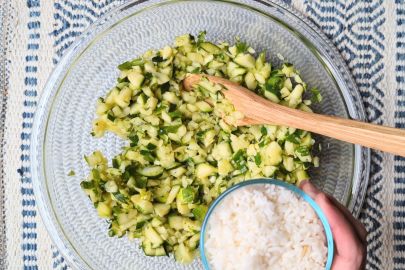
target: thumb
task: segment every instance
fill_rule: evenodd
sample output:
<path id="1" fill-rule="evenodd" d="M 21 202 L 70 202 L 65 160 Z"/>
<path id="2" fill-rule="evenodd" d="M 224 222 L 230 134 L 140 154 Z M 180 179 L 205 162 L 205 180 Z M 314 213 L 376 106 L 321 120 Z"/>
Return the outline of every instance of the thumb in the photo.
<path id="1" fill-rule="evenodd" d="M 314 200 L 316 200 L 317 195 L 321 194 L 322 192 L 316 187 L 308 180 L 304 180 L 300 183 L 299 187 Z"/>

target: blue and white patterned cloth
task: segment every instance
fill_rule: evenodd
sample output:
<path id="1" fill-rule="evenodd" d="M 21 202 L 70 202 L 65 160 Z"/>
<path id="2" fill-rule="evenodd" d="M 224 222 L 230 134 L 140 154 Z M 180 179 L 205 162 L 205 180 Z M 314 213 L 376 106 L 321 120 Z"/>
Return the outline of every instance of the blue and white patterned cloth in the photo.
<path id="1" fill-rule="evenodd" d="M 41 90 L 50 72 L 72 42 L 93 22 L 104 13 L 125 1 L 99 0 L 0 0 L 0 143 L 0 171 L 0 211 L 0 257 L 0 270 L 7 265 L 8 269 L 67 269 L 66 263 L 51 242 L 37 212 L 30 175 L 29 158 L 30 136 L 33 116 Z M 318 26 L 333 42 L 341 53 L 352 73 L 361 92 L 369 122 L 405 128 L 405 0 L 385 1 L 381 0 L 365 1 L 346 0 L 291 1 L 287 0 L 283 2 L 299 10 Z M 373 151 L 370 181 L 361 217 L 369 232 L 367 269 L 405 269 L 405 159 Z M 7 237 L 3 239 L 5 229 Z"/>

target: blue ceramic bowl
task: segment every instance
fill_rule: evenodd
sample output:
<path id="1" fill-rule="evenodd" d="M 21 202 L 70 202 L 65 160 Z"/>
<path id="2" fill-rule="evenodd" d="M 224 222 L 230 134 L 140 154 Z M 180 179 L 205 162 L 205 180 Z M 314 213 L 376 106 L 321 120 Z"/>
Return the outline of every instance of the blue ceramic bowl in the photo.
<path id="1" fill-rule="evenodd" d="M 205 251 L 205 235 L 208 222 L 210 217 L 220 203 L 225 198 L 230 194 L 236 190 L 247 186 L 261 184 L 276 185 L 287 189 L 293 192 L 302 198 L 309 203 L 316 213 L 318 217 L 321 221 L 323 225 L 327 241 L 327 245 L 328 253 L 326 265 L 325 269 L 328 270 L 330 269 L 332 264 L 334 253 L 334 243 L 332 234 L 330 226 L 327 220 L 325 215 L 317 203 L 308 195 L 300 189 L 295 186 L 278 180 L 272 179 L 261 178 L 242 182 L 230 188 L 223 193 L 213 202 L 208 211 L 206 215 L 202 226 L 200 240 L 200 252 L 203 265 L 206 270 L 211 270 Z"/>

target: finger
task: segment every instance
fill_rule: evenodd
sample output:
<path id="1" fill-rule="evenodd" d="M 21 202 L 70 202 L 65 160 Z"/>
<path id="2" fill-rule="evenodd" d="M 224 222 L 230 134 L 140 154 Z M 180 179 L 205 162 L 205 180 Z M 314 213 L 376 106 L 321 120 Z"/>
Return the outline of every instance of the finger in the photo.
<path id="1" fill-rule="evenodd" d="M 324 193 L 315 188 L 311 183 L 307 182 L 301 185 L 301 188 L 312 198 L 313 198 L 323 211 L 330 225 L 335 241 L 336 248 L 337 254 L 346 258 L 350 258 L 356 254 L 353 249 L 356 248 L 361 249 L 362 245 L 361 244 L 358 236 L 353 226 L 341 211 L 331 201 Z"/>
<path id="2" fill-rule="evenodd" d="M 328 197 L 335 206 L 335 207 L 339 209 L 346 218 L 353 226 L 355 230 L 355 231 L 362 243 L 366 244 L 367 232 L 363 224 L 352 215 L 350 211 L 333 197 L 334 196 L 327 195 Z M 318 194 L 322 192 L 314 186 L 310 181 L 306 180 L 300 183 L 300 187 L 313 198 Z"/>
<path id="3" fill-rule="evenodd" d="M 328 197 L 331 201 L 342 213 L 349 221 L 354 227 L 360 239 L 363 243 L 367 243 L 367 232 L 364 225 L 357 219 L 355 218 L 349 210 L 333 197 L 327 194 Z"/>
<path id="4" fill-rule="evenodd" d="M 360 266 L 362 261 L 362 254 L 364 254 L 364 246 L 358 236 L 353 226 L 346 218 L 343 214 L 329 199 L 324 193 L 319 193 L 315 198 L 315 200 L 323 211 L 330 225 L 335 242 L 336 254 L 351 261 L 355 261 L 359 260 L 358 266 Z"/>

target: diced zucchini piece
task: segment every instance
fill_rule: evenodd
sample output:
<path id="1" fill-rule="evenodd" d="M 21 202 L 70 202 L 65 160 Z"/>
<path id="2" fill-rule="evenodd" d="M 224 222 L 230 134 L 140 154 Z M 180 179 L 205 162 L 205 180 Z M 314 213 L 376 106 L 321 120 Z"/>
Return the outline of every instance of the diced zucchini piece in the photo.
<path id="1" fill-rule="evenodd" d="M 286 155 L 283 159 L 283 165 L 286 170 L 290 172 L 294 170 L 294 161 L 293 157 L 286 157 Z"/>
<path id="2" fill-rule="evenodd" d="M 184 217 L 172 215 L 173 216 L 169 216 L 168 219 L 169 226 L 173 229 L 178 230 L 180 230 L 184 229 Z"/>
<path id="3" fill-rule="evenodd" d="M 190 212 L 190 209 L 187 204 L 183 203 L 179 200 L 177 200 L 176 203 L 177 210 L 181 215 L 188 216 Z"/>
<path id="4" fill-rule="evenodd" d="M 298 182 L 301 182 L 303 180 L 308 180 L 309 178 L 309 177 L 306 171 L 302 170 L 298 170 L 295 172 Z"/>
<path id="5" fill-rule="evenodd" d="M 187 172 L 187 170 L 183 167 L 177 167 L 179 168 L 172 169 L 170 172 L 171 175 L 176 178 L 179 178 Z"/>
<path id="6" fill-rule="evenodd" d="M 174 185 L 176 186 L 173 186 L 168 195 L 166 202 L 166 204 L 171 204 L 174 200 L 176 197 L 180 189 L 180 186 L 178 185 Z"/>
<path id="7" fill-rule="evenodd" d="M 150 256 L 155 256 L 155 249 L 153 249 L 150 241 L 143 240 L 142 245 L 141 245 L 143 250 L 145 254 L 145 255 Z"/>
<path id="8" fill-rule="evenodd" d="M 160 246 L 163 244 L 163 240 L 160 236 L 155 230 L 152 226 L 148 226 L 144 228 L 145 238 L 150 241 L 152 248 L 155 248 Z"/>
<path id="9" fill-rule="evenodd" d="M 99 216 L 103 218 L 108 218 L 110 217 L 112 213 L 112 209 L 110 205 L 104 202 L 99 202 L 97 206 L 97 211 Z"/>
<path id="10" fill-rule="evenodd" d="M 192 213 L 195 218 L 201 222 L 203 221 L 206 214 L 208 210 L 208 207 L 205 205 L 198 205 L 197 207 L 192 210 Z"/>
<path id="11" fill-rule="evenodd" d="M 241 66 L 246 68 L 251 69 L 255 68 L 255 60 L 253 56 L 249 54 L 245 54 L 241 53 L 242 54 L 239 54 L 235 57 L 234 61 Z"/>
<path id="12" fill-rule="evenodd" d="M 196 249 L 198 246 L 200 238 L 200 233 L 198 233 L 194 235 L 187 241 L 187 246 L 191 249 Z"/>
<path id="13" fill-rule="evenodd" d="M 196 102 L 195 104 L 199 109 L 200 111 L 205 112 L 210 112 L 214 109 L 211 106 L 211 105 L 204 101 L 198 101 L 200 102 Z"/>
<path id="14" fill-rule="evenodd" d="M 264 91 L 264 96 L 273 102 L 278 103 L 280 102 L 280 99 L 273 93 L 269 91 Z"/>
<path id="15" fill-rule="evenodd" d="M 192 251 L 182 243 L 180 243 L 175 250 L 175 258 L 178 262 L 186 264 L 191 263 L 194 259 L 195 255 L 193 251 Z"/>
<path id="16" fill-rule="evenodd" d="M 264 152 L 262 156 L 264 161 L 264 164 L 267 165 L 278 165 L 282 160 L 282 149 L 278 143 L 274 141 L 273 141 L 266 147 Z"/>
<path id="17" fill-rule="evenodd" d="M 217 171 L 217 169 L 207 163 L 201 163 L 203 164 L 199 164 L 196 169 L 196 175 L 199 179 L 203 179 L 216 173 Z"/>
<path id="18" fill-rule="evenodd" d="M 234 170 L 233 166 L 232 166 L 230 161 L 226 159 L 223 159 L 218 161 L 218 174 L 222 176 L 226 176 L 227 175 Z"/>
<path id="19" fill-rule="evenodd" d="M 224 141 L 216 145 L 215 146 L 212 151 L 212 156 L 217 160 L 226 159 L 230 159 L 232 156 L 232 151 L 230 146 L 229 143 Z"/>
<path id="20" fill-rule="evenodd" d="M 213 54 L 217 54 L 221 52 L 221 49 L 217 46 L 212 43 L 208 42 L 202 42 L 201 44 L 200 42 L 200 47 L 202 48 L 206 51 Z"/>
<path id="21" fill-rule="evenodd" d="M 164 247 L 159 247 L 155 249 L 155 256 L 167 256 L 167 254 Z"/>
<path id="22" fill-rule="evenodd" d="M 252 90 L 256 89 L 257 85 L 257 84 L 254 74 L 250 72 L 248 72 L 245 76 L 245 82 L 247 87 Z"/>
<path id="23" fill-rule="evenodd" d="M 171 208 L 170 205 L 166 204 L 154 204 L 154 210 L 157 215 L 161 217 L 163 217 L 169 213 Z"/>
<path id="24" fill-rule="evenodd" d="M 201 229 L 201 224 L 200 222 L 196 220 L 192 220 L 188 218 L 185 218 L 183 221 L 184 230 L 189 231 L 195 232 L 196 231 L 200 231 Z"/>
<path id="25" fill-rule="evenodd" d="M 141 196 L 142 195 L 136 194 L 138 195 L 133 195 L 131 198 L 131 200 L 139 211 L 144 214 L 148 214 L 153 213 L 153 205 L 150 201 L 142 199 Z"/>
<path id="26" fill-rule="evenodd" d="M 150 167 L 145 167 L 141 169 L 140 168 L 137 172 L 142 175 L 148 177 L 156 177 L 162 174 L 164 170 L 161 166 L 148 166 Z"/>
<path id="27" fill-rule="evenodd" d="M 135 89 L 139 89 L 141 86 L 144 79 L 144 76 L 141 74 L 137 72 L 133 71 L 134 72 L 131 72 L 127 75 L 128 79 L 131 83 L 132 85 Z"/>

